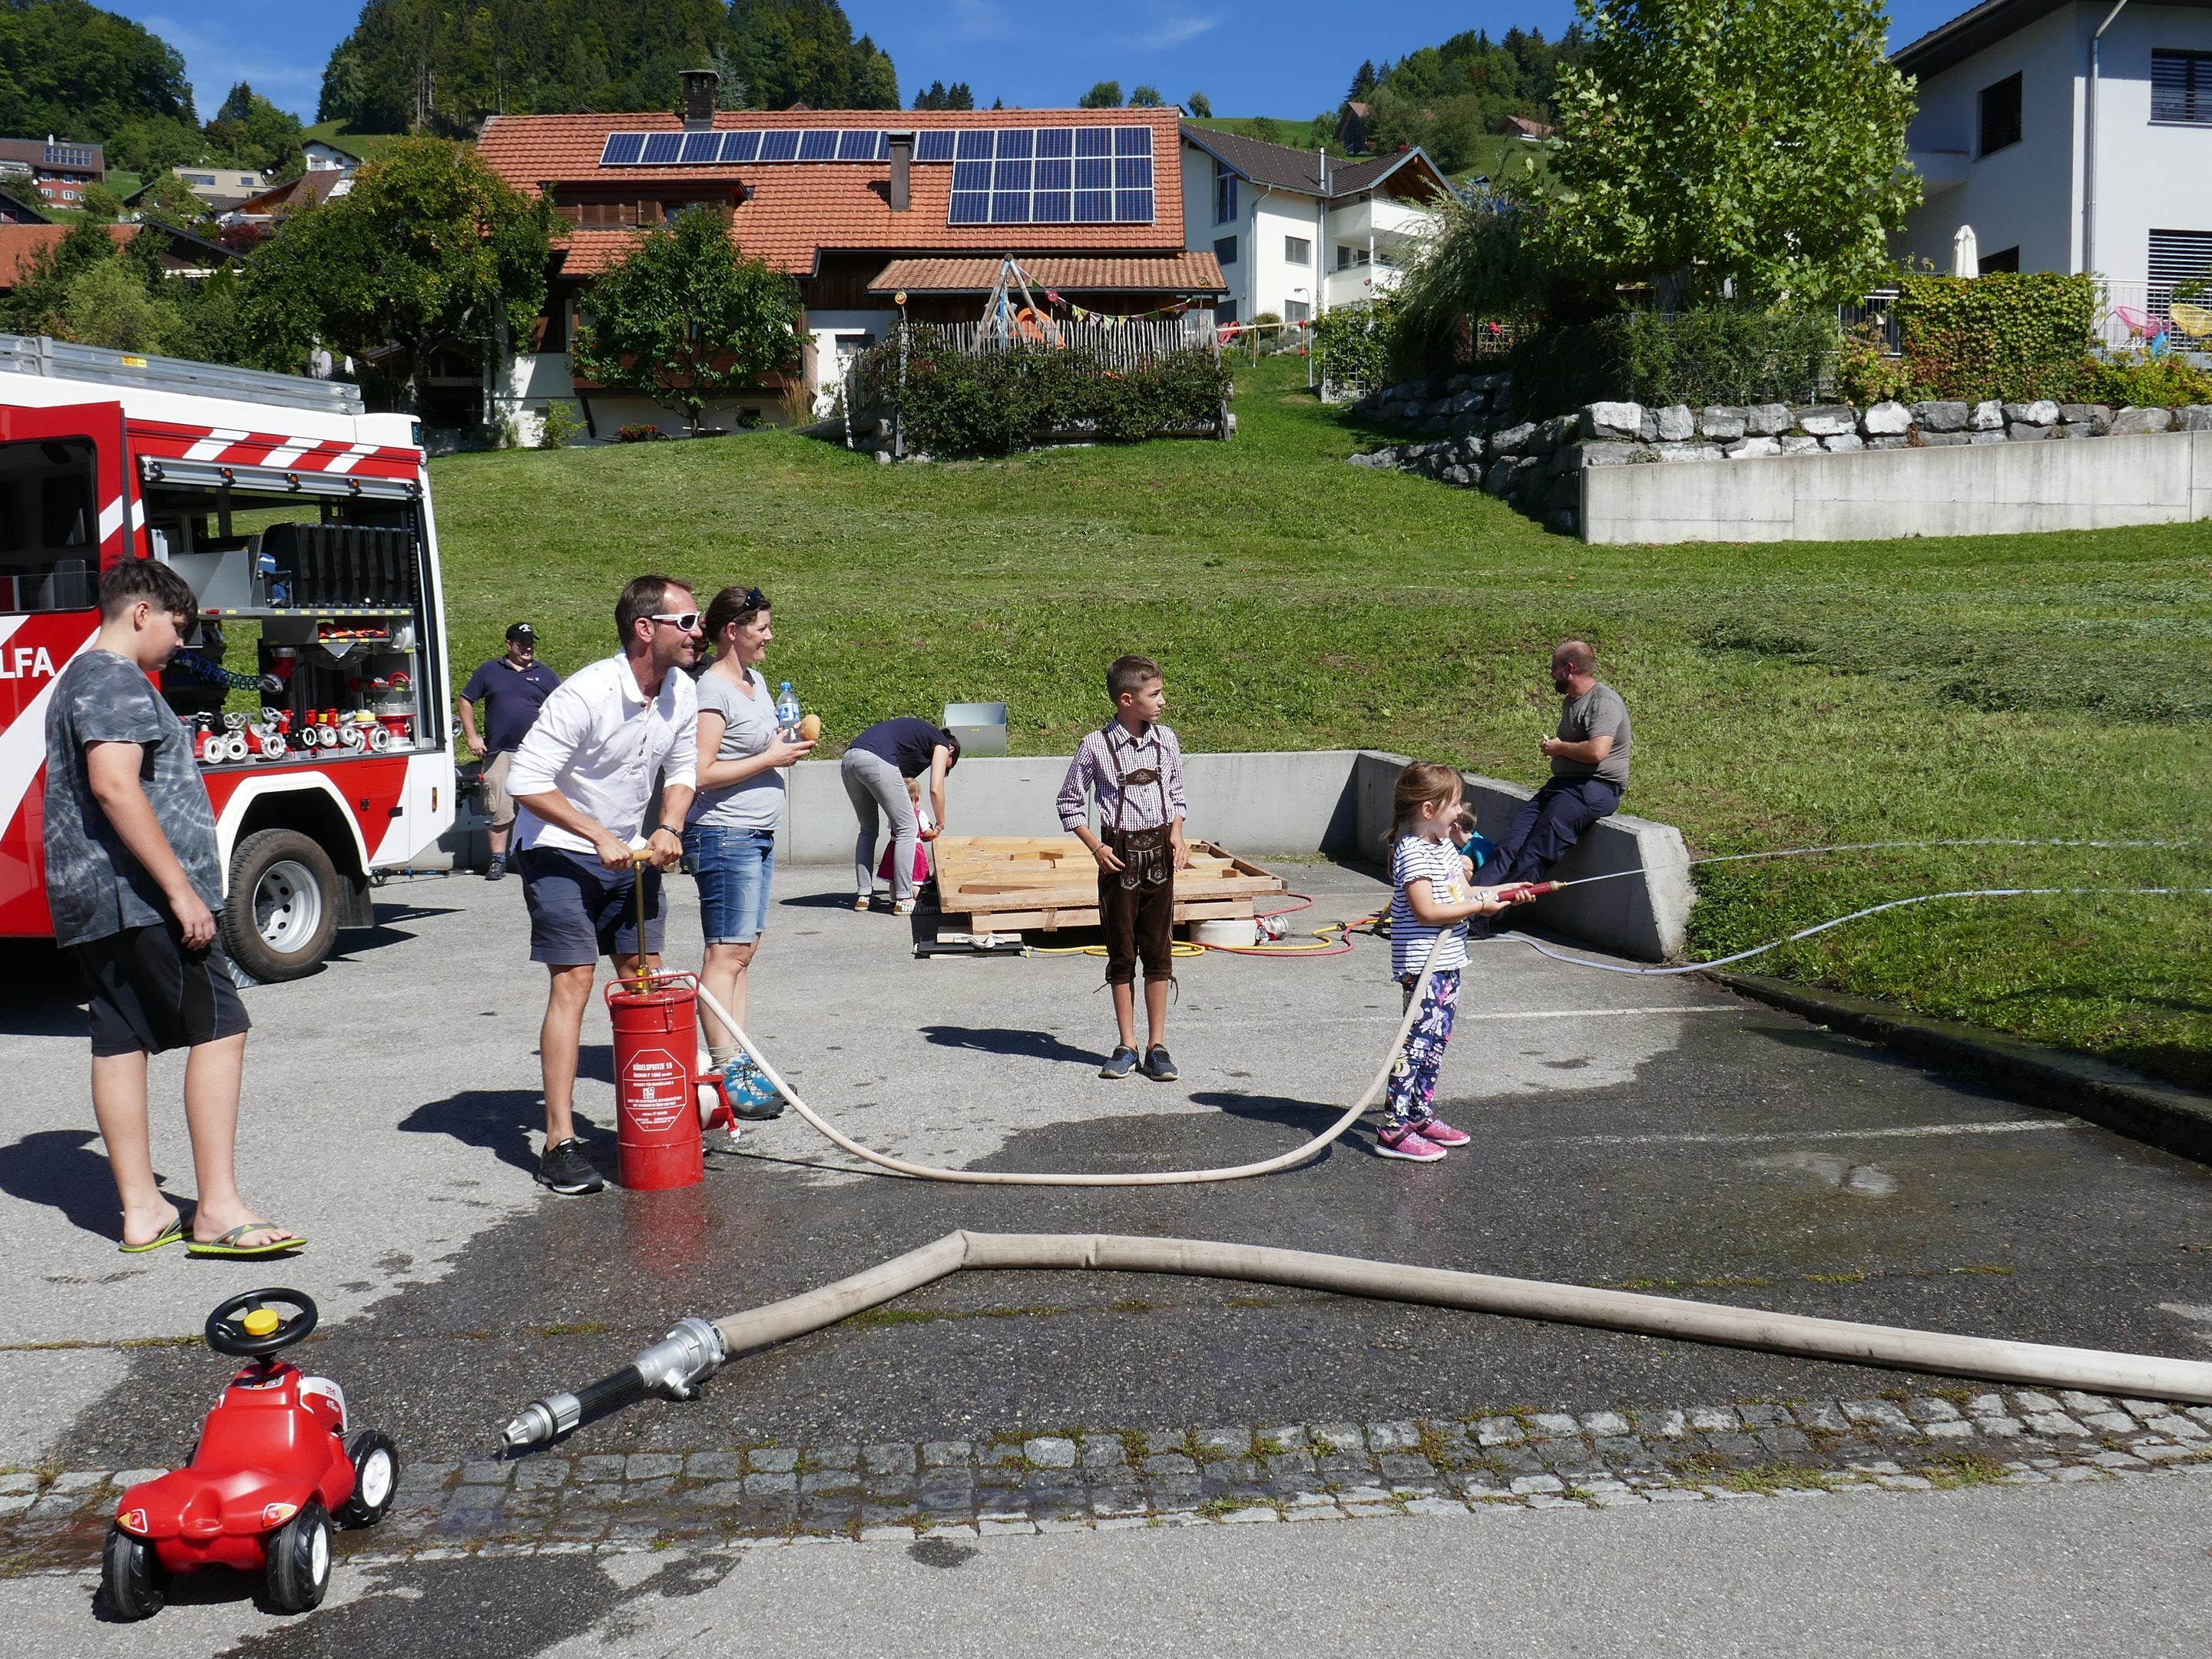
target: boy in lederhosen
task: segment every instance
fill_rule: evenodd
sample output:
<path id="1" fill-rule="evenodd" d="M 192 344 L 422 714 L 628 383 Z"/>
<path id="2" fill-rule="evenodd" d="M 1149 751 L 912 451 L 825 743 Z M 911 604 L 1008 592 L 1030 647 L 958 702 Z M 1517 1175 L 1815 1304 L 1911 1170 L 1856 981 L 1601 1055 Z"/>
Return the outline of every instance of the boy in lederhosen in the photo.
<path id="1" fill-rule="evenodd" d="M 1182 829 L 1186 811 L 1181 749 L 1174 732 L 1158 722 L 1166 703 L 1161 666 L 1150 658 L 1128 654 L 1115 660 L 1107 671 L 1107 690 L 1115 708 L 1113 720 L 1085 738 L 1066 775 L 1057 800 L 1062 826 L 1082 840 L 1099 866 L 1099 907 L 1109 952 L 1106 979 L 1112 990 L 1120 1042 L 1099 1075 L 1117 1080 L 1139 1069 L 1155 1081 L 1171 1081 L 1179 1075 L 1164 1042 L 1170 981 L 1175 872 L 1187 866 L 1189 855 Z M 1133 980 L 1139 958 L 1143 962 L 1149 1042 L 1140 1064 L 1135 1045 Z M 1101 827 L 1095 833 L 1087 822 L 1087 799 L 1096 800 Z"/>

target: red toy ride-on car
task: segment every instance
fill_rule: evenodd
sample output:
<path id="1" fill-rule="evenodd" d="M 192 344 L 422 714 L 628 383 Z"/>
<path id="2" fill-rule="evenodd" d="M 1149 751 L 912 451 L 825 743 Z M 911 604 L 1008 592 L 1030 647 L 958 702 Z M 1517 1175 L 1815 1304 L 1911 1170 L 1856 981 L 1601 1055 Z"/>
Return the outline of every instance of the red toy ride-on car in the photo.
<path id="1" fill-rule="evenodd" d="M 209 1413 L 189 1466 L 131 1488 L 121 1499 L 106 1544 L 102 1583 L 108 1607 L 120 1620 L 144 1619 L 162 1607 L 170 1574 L 211 1566 L 265 1571 L 267 1599 L 281 1611 L 304 1613 L 321 1602 L 331 1578 L 332 1519 L 353 1528 L 372 1525 L 386 1513 L 397 1488 L 398 1457 L 391 1438 L 370 1430 L 349 1434 L 347 1405 L 340 1386 L 273 1357 L 312 1334 L 319 1316 L 313 1299 L 298 1291 L 272 1287 L 232 1297 L 207 1318 L 204 1340 L 218 1353 L 250 1358 Z"/>

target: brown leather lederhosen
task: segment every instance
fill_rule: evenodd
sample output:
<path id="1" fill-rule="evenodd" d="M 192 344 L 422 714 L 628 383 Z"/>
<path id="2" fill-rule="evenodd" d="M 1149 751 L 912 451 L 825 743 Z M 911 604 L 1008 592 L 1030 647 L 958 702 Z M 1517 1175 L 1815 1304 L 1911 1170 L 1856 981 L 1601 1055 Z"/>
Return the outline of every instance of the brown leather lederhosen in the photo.
<path id="1" fill-rule="evenodd" d="M 1102 871 L 1099 877 L 1100 915 L 1108 947 L 1107 983 L 1132 983 L 1141 956 L 1146 982 L 1172 980 L 1173 861 L 1168 823 L 1171 816 L 1163 770 L 1153 767 L 1125 772 L 1109 726 L 1103 733 L 1107 755 L 1116 774 L 1117 794 L 1113 824 L 1102 826 L 1101 839 L 1124 865 L 1119 875 Z M 1151 829 L 1126 829 L 1122 823 L 1129 789 L 1150 784 L 1158 791 L 1162 823 Z M 1156 735 L 1152 738 L 1157 754 L 1160 744 Z"/>

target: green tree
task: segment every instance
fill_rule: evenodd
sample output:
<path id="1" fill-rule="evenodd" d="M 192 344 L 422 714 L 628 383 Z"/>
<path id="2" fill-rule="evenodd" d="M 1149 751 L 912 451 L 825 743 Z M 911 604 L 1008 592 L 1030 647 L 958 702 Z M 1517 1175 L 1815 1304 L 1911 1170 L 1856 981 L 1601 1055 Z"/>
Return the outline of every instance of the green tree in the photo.
<path id="1" fill-rule="evenodd" d="M 1129 107 L 1157 108 L 1164 106 L 1164 99 L 1157 88 L 1149 85 L 1139 85 L 1131 90 L 1127 102 Z"/>
<path id="2" fill-rule="evenodd" d="M 137 205 L 141 216 L 202 235 L 211 235 L 216 228 L 216 213 L 172 172 L 165 170 L 155 175 L 138 198 Z"/>
<path id="3" fill-rule="evenodd" d="M 204 131 L 209 143 L 222 161 L 238 168 L 258 170 L 280 177 L 293 176 L 304 170 L 303 134 L 299 120 L 241 82 L 235 84 Z"/>
<path id="4" fill-rule="evenodd" d="M 82 343 L 132 352 L 170 355 L 180 343 L 185 331 L 182 317 L 173 302 L 158 290 L 150 290 L 123 259 L 112 258 L 81 270 L 67 285 L 52 331 L 58 337 Z"/>
<path id="5" fill-rule="evenodd" d="M 543 309 L 550 262 L 550 207 L 541 198 L 526 199 L 486 167 L 471 149 L 434 138 L 402 140 L 362 167 L 348 193 L 288 216 L 279 234 L 256 251 L 238 298 L 252 329 L 269 328 L 257 350 L 298 344 L 298 319 L 310 316 L 322 341 L 357 359 L 391 358 L 392 380 L 406 407 L 420 407 L 432 355 L 452 348 L 480 362 L 502 346 L 502 330 L 520 327 Z"/>
<path id="6" fill-rule="evenodd" d="M 82 198 L 82 209 L 88 217 L 102 222 L 112 222 L 119 218 L 124 210 L 123 199 L 105 184 L 93 183 L 85 187 Z"/>
<path id="7" fill-rule="evenodd" d="M 1193 117 L 1200 119 L 1211 119 L 1213 113 L 1210 100 L 1202 91 L 1193 89 L 1184 101 L 1184 106 Z"/>
<path id="8" fill-rule="evenodd" d="M 29 335 L 54 334 L 64 326 L 61 321 L 70 287 L 79 275 L 92 268 L 115 261 L 116 239 L 110 227 L 86 218 L 73 224 L 59 241 L 36 251 L 18 272 L 13 289 L 0 297 L 0 331 Z"/>
<path id="9" fill-rule="evenodd" d="M 1122 91 L 1119 81 L 1105 80 L 1097 82 L 1078 100 L 1078 108 L 1111 108 L 1121 106 Z"/>
<path id="10" fill-rule="evenodd" d="M 1364 102 L 1375 89 L 1378 80 L 1376 68 L 1372 60 L 1364 60 L 1356 71 L 1346 97 L 1346 102 Z"/>
<path id="11" fill-rule="evenodd" d="M 1558 95 L 1561 143 L 1551 162 L 1554 183 L 1538 234 L 1555 267 L 1578 272 L 1594 305 L 1621 283 L 1666 279 L 1683 295 L 1759 305 L 1828 303 L 1860 295 L 1887 270 L 1886 234 L 1919 199 L 1918 179 L 1905 167 L 1906 125 L 1913 111 L 1912 85 L 1887 62 L 1882 0 L 1577 0 L 1590 37 L 1586 59 L 1564 74 Z"/>
<path id="12" fill-rule="evenodd" d="M 727 15 L 727 38 L 732 60 L 750 89 L 752 106 L 779 110 L 801 101 L 815 108 L 899 108 L 896 75 L 890 59 L 866 35 L 854 40 L 849 21 L 836 0 L 732 0 Z"/>
<path id="13" fill-rule="evenodd" d="M 83 142 L 101 141 L 132 120 L 145 119 L 189 128 L 196 119 L 183 58 L 175 49 L 134 21 L 77 0 L 8 0 L 0 6 L 0 132 L 21 136 L 54 134 Z"/>
<path id="14" fill-rule="evenodd" d="M 668 227 L 647 233 L 627 258 L 590 286 L 584 301 L 590 318 L 577 337 L 571 360 L 581 374 L 606 386 L 637 392 L 680 413 L 696 434 L 710 402 L 757 387 L 764 374 L 793 368 L 799 356 L 796 326 L 802 311 L 792 281 L 735 248 L 724 217 L 709 208 L 694 207 L 678 214 Z"/>

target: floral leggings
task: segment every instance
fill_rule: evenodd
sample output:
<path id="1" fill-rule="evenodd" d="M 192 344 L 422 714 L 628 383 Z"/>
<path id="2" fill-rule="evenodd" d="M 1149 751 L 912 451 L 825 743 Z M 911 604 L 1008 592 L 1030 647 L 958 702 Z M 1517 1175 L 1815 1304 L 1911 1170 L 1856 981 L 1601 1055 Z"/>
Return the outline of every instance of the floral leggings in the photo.
<path id="1" fill-rule="evenodd" d="M 1451 1037 L 1461 980 L 1460 969 L 1439 969 L 1432 976 L 1419 1010 L 1389 1075 L 1385 1100 L 1384 1128 L 1394 1133 L 1407 1125 L 1425 1123 L 1433 1116 L 1432 1104 L 1444 1052 Z M 1408 1002 L 1419 975 L 1407 973 L 1398 979 Z"/>

